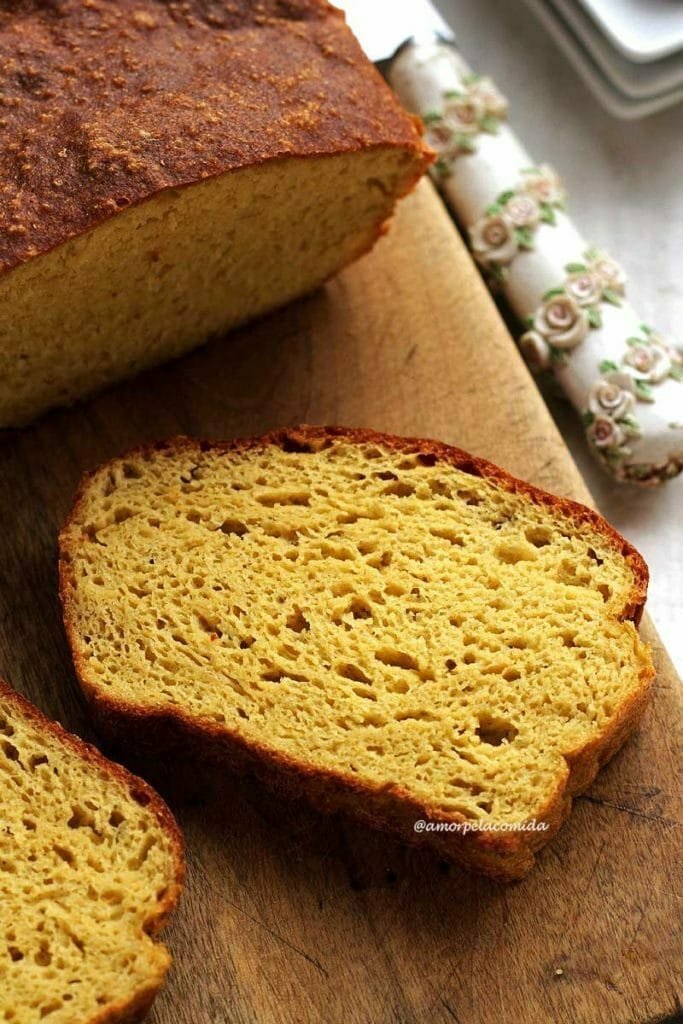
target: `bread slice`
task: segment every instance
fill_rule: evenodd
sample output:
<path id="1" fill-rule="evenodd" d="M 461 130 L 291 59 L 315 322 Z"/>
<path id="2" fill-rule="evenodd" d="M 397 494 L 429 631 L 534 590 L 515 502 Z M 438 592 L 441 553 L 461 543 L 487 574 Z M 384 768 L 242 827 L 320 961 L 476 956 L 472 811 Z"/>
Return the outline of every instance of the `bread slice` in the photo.
<path id="1" fill-rule="evenodd" d="M 569 814 L 571 800 L 625 740 L 643 713 L 653 673 L 650 652 L 635 630 L 646 597 L 647 569 L 640 555 L 593 511 L 520 482 L 492 464 L 442 444 L 341 428 L 301 427 L 222 445 L 180 438 L 118 458 L 85 479 L 61 536 L 61 589 L 66 626 L 81 683 L 105 725 L 162 745 L 182 740 L 231 764 L 247 765 L 329 810 L 340 809 L 415 841 L 424 841 L 473 869 L 504 879 L 520 877 L 532 867 L 533 855 Z M 530 830 L 534 818 L 546 829 Z"/>
<path id="2" fill-rule="evenodd" d="M 45 411 L 184 352 L 214 336 L 311 291 L 374 244 L 401 196 L 410 190 L 432 160 L 416 121 L 405 113 L 344 22 L 343 14 L 324 0 L 188 0 L 123 0 L 89 4 L 76 0 L 26 0 L 20 4 L 0 4 L 0 66 L 3 70 L 0 120 L 0 427 L 20 424 Z"/>
<path id="3" fill-rule="evenodd" d="M 165 948 L 153 940 L 179 898 L 184 869 L 181 835 L 168 808 L 148 785 L 48 719 L 7 685 L 0 681 L 0 1020 L 14 1024 L 94 1024 L 137 1020 L 151 1004 L 171 961 Z"/>

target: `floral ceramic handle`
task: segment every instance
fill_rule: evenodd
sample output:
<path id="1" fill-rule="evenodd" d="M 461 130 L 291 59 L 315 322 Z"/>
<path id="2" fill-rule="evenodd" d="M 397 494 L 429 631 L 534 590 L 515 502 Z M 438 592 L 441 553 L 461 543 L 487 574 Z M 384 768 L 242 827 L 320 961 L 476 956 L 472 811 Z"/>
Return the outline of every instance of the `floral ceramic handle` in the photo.
<path id="1" fill-rule="evenodd" d="M 409 43 L 399 52 L 390 69 L 390 81 L 407 107 L 422 116 L 428 141 L 439 155 L 432 174 L 460 223 L 468 230 L 473 254 L 493 289 L 501 291 L 526 329 L 519 346 L 533 371 L 551 373 L 581 415 L 590 446 L 603 465 L 618 480 L 655 485 L 683 471 L 683 350 L 642 322 L 625 298 L 625 277 L 618 263 L 586 242 L 564 211 L 565 195 L 559 178 L 548 165 L 535 166 L 506 123 L 507 102 L 490 79 L 474 75 L 451 44 L 436 40 L 432 43 Z"/>

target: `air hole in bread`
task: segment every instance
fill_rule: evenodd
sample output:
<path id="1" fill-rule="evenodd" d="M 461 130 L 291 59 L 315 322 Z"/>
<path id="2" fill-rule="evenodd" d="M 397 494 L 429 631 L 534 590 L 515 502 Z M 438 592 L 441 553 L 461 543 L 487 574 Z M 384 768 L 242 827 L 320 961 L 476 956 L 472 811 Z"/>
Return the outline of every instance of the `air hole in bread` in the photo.
<path id="1" fill-rule="evenodd" d="M 385 665 L 406 670 L 419 671 L 419 665 L 417 661 L 414 657 L 407 653 L 394 648 L 385 647 L 377 650 L 375 653 L 375 658 Z"/>
<path id="2" fill-rule="evenodd" d="M 412 485 L 405 481 L 400 481 L 398 480 L 389 484 L 382 490 L 382 494 L 389 496 L 392 495 L 402 498 L 414 495 L 415 489 Z"/>
<path id="3" fill-rule="evenodd" d="M 19 752 L 16 746 L 8 741 L 2 741 L 0 744 L 0 748 L 8 760 L 18 762 L 20 761 Z"/>
<path id="4" fill-rule="evenodd" d="M 482 742 L 488 745 L 497 747 L 504 743 L 510 743 L 516 738 L 518 731 L 516 727 L 508 720 L 484 714 L 479 717 L 479 723 L 476 732 Z"/>
<path id="5" fill-rule="evenodd" d="M 346 679 L 371 685 L 372 681 L 363 670 L 356 665 L 350 663 L 346 663 L 339 666 L 337 669 L 338 674 L 342 677 Z"/>
<path id="6" fill-rule="evenodd" d="M 249 532 L 248 526 L 240 520 L 235 518 L 225 519 L 219 528 L 221 532 L 227 535 L 234 535 L 241 537 Z"/>
<path id="7" fill-rule="evenodd" d="M 525 539 L 536 548 L 541 548 L 549 545 L 552 541 L 552 532 L 548 527 L 540 526 L 535 526 L 525 529 Z"/>
<path id="8" fill-rule="evenodd" d="M 480 495 L 473 491 L 468 489 L 461 489 L 456 492 L 458 498 L 467 505 L 476 507 L 482 504 L 483 499 Z"/>
<path id="9" fill-rule="evenodd" d="M 388 680 L 385 685 L 387 693 L 404 694 L 409 693 L 410 685 L 408 680 L 404 678 L 399 678 L 395 677 Z"/>
<path id="10" fill-rule="evenodd" d="M 53 849 L 57 856 L 68 865 L 73 867 L 75 862 L 75 857 L 71 850 L 57 844 L 53 844 Z"/>
<path id="11" fill-rule="evenodd" d="M 464 547 L 465 543 L 463 538 L 458 532 L 451 528 L 434 527 L 430 529 L 430 534 L 435 537 L 446 540 L 451 544 L 460 547 Z"/>
<path id="12" fill-rule="evenodd" d="M 298 607 L 290 614 L 289 614 L 286 620 L 286 624 L 287 628 L 297 633 L 305 632 L 310 630 L 310 624 L 303 613 Z"/>
<path id="13" fill-rule="evenodd" d="M 498 545 L 495 550 L 497 557 L 503 562 L 507 564 L 515 564 L 521 561 L 535 561 L 538 557 L 538 552 L 534 546 L 521 539 L 516 540 L 509 540 Z"/>
<path id="14" fill-rule="evenodd" d="M 272 491 L 255 495 L 256 500 L 262 505 L 270 508 L 281 505 L 304 506 L 310 505 L 310 494 L 305 491 Z"/>
<path id="15" fill-rule="evenodd" d="M 6 718 L 0 716 L 0 734 L 7 736 L 13 736 L 15 732 L 14 728 Z"/>
<path id="16" fill-rule="evenodd" d="M 422 708 L 414 708 L 412 709 L 405 709 L 397 712 L 394 716 L 395 721 L 399 722 L 410 721 L 439 721 L 439 718 L 426 709 Z"/>
<path id="17" fill-rule="evenodd" d="M 355 597 L 349 606 L 348 611 L 353 617 L 355 619 L 367 619 L 372 618 L 372 608 L 368 601 L 360 597 Z"/>
<path id="18" fill-rule="evenodd" d="M 196 618 L 201 630 L 209 634 L 212 640 L 221 639 L 223 636 L 223 632 L 221 628 L 202 614 L 198 614 Z"/>
<path id="19" fill-rule="evenodd" d="M 430 490 L 433 495 L 438 495 L 442 497 L 450 498 L 452 494 L 452 488 L 442 479 L 430 479 L 428 485 Z"/>

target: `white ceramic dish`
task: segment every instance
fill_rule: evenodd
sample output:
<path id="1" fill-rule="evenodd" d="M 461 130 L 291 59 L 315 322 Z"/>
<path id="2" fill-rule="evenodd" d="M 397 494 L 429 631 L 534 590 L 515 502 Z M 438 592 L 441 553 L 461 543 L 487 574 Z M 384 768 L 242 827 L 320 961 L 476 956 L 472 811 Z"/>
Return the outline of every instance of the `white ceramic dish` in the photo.
<path id="1" fill-rule="evenodd" d="M 648 116 L 675 104 L 683 100 L 683 85 L 657 95 L 646 98 L 636 99 L 617 88 L 608 80 L 603 72 L 556 9 L 549 6 L 542 0 L 526 0 L 527 4 L 536 15 L 560 48 L 567 56 L 581 77 L 602 105 L 615 117 L 626 120 L 633 120 Z"/>
<path id="2" fill-rule="evenodd" d="M 678 0 L 581 0 L 582 4 L 625 57 L 639 63 L 657 60 L 683 49 L 683 4 Z"/>
<path id="3" fill-rule="evenodd" d="M 576 0 L 549 0 L 549 6 L 554 8 L 572 30 L 614 87 L 634 99 L 649 99 L 683 86 L 683 51 L 673 54 L 660 60 L 644 63 L 635 63 L 625 57 L 621 51 L 615 48 L 610 39 L 600 31 L 593 20 Z"/>

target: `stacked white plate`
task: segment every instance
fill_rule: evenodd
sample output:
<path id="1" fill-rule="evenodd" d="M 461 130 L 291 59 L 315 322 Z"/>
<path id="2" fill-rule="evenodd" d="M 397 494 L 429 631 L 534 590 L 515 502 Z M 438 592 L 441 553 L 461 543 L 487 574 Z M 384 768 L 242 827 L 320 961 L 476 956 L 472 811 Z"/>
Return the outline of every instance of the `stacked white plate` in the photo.
<path id="1" fill-rule="evenodd" d="M 646 116 L 683 100 L 683 0 L 526 0 L 606 109 L 619 118 L 632 119 Z"/>

